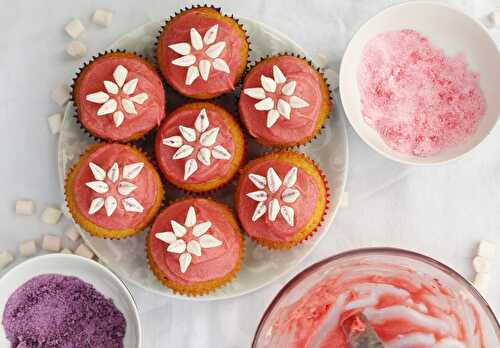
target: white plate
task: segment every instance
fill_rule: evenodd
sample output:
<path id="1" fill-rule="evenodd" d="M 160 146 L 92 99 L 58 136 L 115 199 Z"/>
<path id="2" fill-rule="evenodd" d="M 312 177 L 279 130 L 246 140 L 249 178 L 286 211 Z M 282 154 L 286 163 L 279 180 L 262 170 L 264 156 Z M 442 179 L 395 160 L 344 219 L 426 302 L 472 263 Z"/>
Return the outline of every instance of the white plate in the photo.
<path id="1" fill-rule="evenodd" d="M 139 315 L 134 301 L 129 291 L 121 280 L 109 270 L 97 262 L 76 255 L 58 254 L 49 254 L 30 259 L 9 270 L 0 280 L 0 307 L 2 310 L 1 316 L 3 317 L 3 310 L 8 299 L 14 291 L 26 282 L 36 276 L 44 274 L 58 274 L 77 277 L 84 281 L 93 285 L 95 289 L 108 298 L 112 299 L 115 305 L 124 315 L 127 323 L 125 339 L 124 340 L 124 348 L 138 348 L 142 347 L 142 332 L 139 319 Z M 10 347 L 10 344 L 6 337 L 3 326 L 0 324 L 0 347 Z"/>
<path id="2" fill-rule="evenodd" d="M 407 164 L 434 164 L 443 163 L 460 157 L 474 148 L 488 135 L 494 126 L 500 114 L 500 55 L 495 43 L 481 23 L 456 9 L 445 5 L 427 2 L 411 2 L 386 9 L 372 18 L 361 27 L 351 40 L 343 56 L 339 79 L 341 99 L 348 119 L 359 136 L 371 147 L 376 151 L 390 159 Z M 460 53 L 464 54 L 469 67 L 480 75 L 480 85 L 483 91 L 487 104 L 487 111 L 475 134 L 464 143 L 448 149 L 429 157 L 418 157 L 399 153 L 389 147 L 382 139 L 375 130 L 364 121 L 361 111 L 360 95 L 356 78 L 362 52 L 367 42 L 379 33 L 403 29 L 413 29 L 428 37 L 432 44 L 443 49 L 448 56 L 454 56 Z"/>
<path id="3" fill-rule="evenodd" d="M 347 141 L 342 109 L 336 97 L 334 115 L 326 123 L 321 135 L 310 144 L 300 149 L 319 163 L 329 180 L 331 199 L 331 203 L 324 224 L 312 238 L 292 250 L 283 252 L 265 250 L 246 239 L 246 254 L 243 266 L 236 279 L 230 284 L 209 295 L 193 299 L 174 294 L 157 281 L 153 274 L 149 271 L 144 251 L 144 241 L 146 232 L 125 240 L 113 241 L 93 237 L 81 230 L 82 236 L 99 258 L 122 277 L 143 288 L 162 295 L 193 300 L 208 300 L 225 299 L 240 296 L 256 290 L 270 283 L 291 270 L 313 251 L 315 246 L 331 225 L 337 210 L 340 196 L 344 190 L 347 170 Z M 304 51 L 295 43 L 283 35 L 264 25 L 248 19 L 240 19 L 247 30 L 252 44 L 251 60 L 270 54 L 276 54 L 282 52 L 293 52 L 304 55 Z M 61 188 L 67 171 L 91 141 L 77 125 L 73 116 L 74 111 L 70 104 L 66 111 L 59 144 L 59 169 Z M 110 48 L 115 49 L 122 48 L 142 53 L 148 57 L 153 57 L 153 43 L 162 23 L 150 23 L 131 32 L 114 43 Z M 232 205 L 232 196 L 233 184 L 216 194 L 217 199 Z M 173 191 L 171 187 L 166 187 L 166 196 L 168 201 L 178 195 L 178 191 Z M 257 147 L 249 146 L 249 154 L 258 152 Z M 171 105 L 167 107 L 171 110 Z"/>

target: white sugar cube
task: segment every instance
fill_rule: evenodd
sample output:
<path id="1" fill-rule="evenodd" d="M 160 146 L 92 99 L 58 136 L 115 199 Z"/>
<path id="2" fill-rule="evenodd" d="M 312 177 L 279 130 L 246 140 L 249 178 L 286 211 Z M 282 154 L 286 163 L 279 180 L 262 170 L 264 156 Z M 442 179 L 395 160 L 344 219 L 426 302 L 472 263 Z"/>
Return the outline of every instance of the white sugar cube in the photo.
<path id="1" fill-rule="evenodd" d="M 105 27 L 109 27 L 111 24 L 113 15 L 112 11 L 111 11 L 107 9 L 97 9 L 94 13 L 92 19 L 93 22 L 98 25 Z"/>
<path id="2" fill-rule="evenodd" d="M 56 134 L 59 133 L 62 123 L 62 116 L 60 113 L 56 113 L 49 116 L 48 119 L 49 128 L 52 134 Z"/>
<path id="3" fill-rule="evenodd" d="M 333 69 L 329 68 L 324 70 L 324 74 L 331 88 L 336 89 L 338 88 L 339 84 L 339 78 L 338 73 Z"/>
<path id="4" fill-rule="evenodd" d="M 349 192 L 343 192 L 343 193 L 341 197 L 340 206 L 342 208 L 348 208 L 350 200 L 349 201 L 350 195 L 349 197 Z"/>
<path id="5" fill-rule="evenodd" d="M 51 99 L 55 102 L 60 106 L 62 107 L 63 106 L 69 101 L 71 97 L 69 87 L 66 85 L 58 85 L 51 93 Z"/>
<path id="6" fill-rule="evenodd" d="M 62 245 L 62 241 L 60 236 L 52 235 L 47 234 L 46 236 L 45 234 L 42 240 L 42 248 L 48 251 L 59 252 L 61 249 Z"/>
<path id="7" fill-rule="evenodd" d="M 320 68 L 324 68 L 327 64 L 328 63 L 328 59 L 325 55 L 321 54 L 317 54 L 314 60 L 315 64 Z"/>
<path id="8" fill-rule="evenodd" d="M 74 40 L 70 42 L 65 46 L 65 50 L 68 55 L 75 58 L 80 58 L 86 55 L 87 50 L 86 46 L 82 42 L 75 40 Z"/>
<path id="9" fill-rule="evenodd" d="M 53 225 L 58 223 L 61 217 L 62 212 L 58 209 L 52 207 L 48 207 L 43 211 L 41 219 L 44 223 Z"/>
<path id="10" fill-rule="evenodd" d="M 21 215 L 32 215 L 34 212 L 34 202 L 30 200 L 18 200 L 17 199 L 15 208 L 16 214 Z"/>
<path id="11" fill-rule="evenodd" d="M 478 273 L 487 273 L 491 272 L 493 263 L 492 265 L 491 259 L 481 256 L 476 256 L 473 260 L 473 264 L 474 270 Z"/>
<path id="12" fill-rule="evenodd" d="M 10 264 L 10 263 L 14 261 L 14 257 L 10 252 L 6 251 L 0 251 L 0 271 Z"/>
<path id="13" fill-rule="evenodd" d="M 70 226 L 65 232 L 66 237 L 70 240 L 74 242 L 78 240 L 80 237 L 80 235 L 76 227 L 74 226 Z"/>
<path id="14" fill-rule="evenodd" d="M 18 248 L 21 255 L 25 257 L 29 257 L 35 255 L 37 252 L 37 248 L 35 240 L 29 240 L 19 243 L 19 244 Z"/>
<path id="15" fill-rule="evenodd" d="M 477 273 L 476 275 L 473 283 L 477 290 L 478 290 L 483 293 L 486 293 L 489 287 L 489 285 L 491 278 L 491 274 L 489 273 Z"/>
<path id="16" fill-rule="evenodd" d="M 480 256 L 488 258 L 494 258 L 496 253 L 496 243 L 492 241 L 484 240 L 482 240 L 478 246 L 477 255 Z"/>
<path id="17" fill-rule="evenodd" d="M 490 19 L 494 26 L 495 25 L 496 27 L 500 27 L 500 9 L 498 9 L 494 11 L 490 14 Z"/>
<path id="18" fill-rule="evenodd" d="M 74 254 L 87 258 L 91 259 L 94 257 L 94 253 L 83 243 L 79 245 L 74 252 Z"/>
<path id="19" fill-rule="evenodd" d="M 66 248 L 62 249 L 60 253 L 63 254 L 72 254 L 74 253 L 70 250 Z"/>
<path id="20" fill-rule="evenodd" d="M 78 18 L 74 18 L 73 20 L 68 23 L 65 27 L 65 30 L 68 35 L 74 39 L 81 35 L 80 34 L 84 32 L 85 28 L 81 22 Z"/>

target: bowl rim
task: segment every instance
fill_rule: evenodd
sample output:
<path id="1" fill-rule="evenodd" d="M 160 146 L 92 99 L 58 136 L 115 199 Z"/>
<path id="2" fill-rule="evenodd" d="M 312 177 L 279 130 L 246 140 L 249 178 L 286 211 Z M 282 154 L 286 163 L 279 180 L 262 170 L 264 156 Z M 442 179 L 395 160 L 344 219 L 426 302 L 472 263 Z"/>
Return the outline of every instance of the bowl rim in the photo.
<path id="1" fill-rule="evenodd" d="M 109 275 L 112 280 L 118 285 L 133 309 L 133 315 L 136 319 L 138 338 L 136 344 L 138 344 L 137 348 L 143 348 L 143 331 L 139 313 L 137 303 L 130 290 L 121 278 L 116 275 L 113 271 L 104 265 L 98 262 L 78 255 L 70 254 L 55 253 L 53 254 L 49 254 L 39 255 L 25 260 L 9 269 L 3 274 L 0 277 L 0 284 L 11 274 L 22 267 L 26 267 L 33 263 L 38 262 L 42 259 L 61 259 L 64 263 L 64 259 L 70 258 L 83 264 L 87 264 L 91 268 L 98 269 Z M 42 271 L 41 273 L 34 271 L 33 276 L 44 274 Z M 79 277 L 76 273 L 74 276 Z"/>
<path id="2" fill-rule="evenodd" d="M 427 0 L 416 0 L 386 7 L 371 17 L 357 29 L 349 41 L 345 49 L 341 60 L 339 72 L 339 93 L 341 102 L 345 93 L 342 92 L 345 88 L 341 87 L 345 84 L 345 69 L 346 63 L 344 59 L 346 55 L 352 48 L 353 42 L 359 32 L 369 26 L 374 19 L 388 12 L 398 8 L 427 5 L 438 7 L 454 12 L 471 21 L 485 36 L 492 45 L 497 46 L 487 28 L 477 19 L 467 14 L 457 7 L 452 5 L 442 3 L 438 3 Z M 450 163 L 462 158 L 476 149 L 491 133 L 500 119 L 500 114 L 496 115 L 495 120 L 484 136 L 480 139 L 478 143 L 460 154 L 450 158 L 434 162 L 423 162 L 419 159 L 429 157 L 421 157 L 413 156 L 406 159 L 396 157 L 387 151 L 377 148 L 362 132 L 352 121 L 355 117 L 352 112 L 347 110 L 342 103 L 346 117 L 349 123 L 356 133 L 372 150 L 390 160 L 407 165 L 420 166 L 437 166 Z M 500 59 L 500 50 L 497 51 Z"/>
<path id="3" fill-rule="evenodd" d="M 493 325 L 496 324 L 495 333 L 500 342 L 500 323 L 491 307 L 474 285 L 463 276 L 452 268 L 437 260 L 429 256 L 413 251 L 405 249 L 389 247 L 369 247 L 367 248 L 359 248 L 341 252 L 325 258 L 307 267 L 301 271 L 285 284 L 274 297 L 267 307 L 259 322 L 252 341 L 251 348 L 257 348 L 257 342 L 265 323 L 276 305 L 284 294 L 292 290 L 304 279 L 316 270 L 329 263 L 347 257 L 362 255 L 371 255 L 383 253 L 388 253 L 392 256 L 397 256 L 408 257 L 417 261 L 421 261 L 446 273 L 455 279 L 465 287 L 467 292 L 473 296 L 478 302 Z"/>

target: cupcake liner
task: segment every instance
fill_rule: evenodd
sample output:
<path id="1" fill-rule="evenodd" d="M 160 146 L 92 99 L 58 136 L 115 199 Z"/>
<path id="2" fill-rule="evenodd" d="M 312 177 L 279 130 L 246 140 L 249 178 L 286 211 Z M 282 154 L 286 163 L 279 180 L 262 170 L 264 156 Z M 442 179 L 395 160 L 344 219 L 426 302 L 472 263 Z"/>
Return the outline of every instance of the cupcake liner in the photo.
<path id="1" fill-rule="evenodd" d="M 78 225 L 89 234 L 96 237 L 113 240 L 122 239 L 134 236 L 146 229 L 152 224 L 159 210 L 166 204 L 165 189 L 158 170 L 147 154 L 137 147 L 129 145 L 126 145 L 146 158 L 150 167 L 154 169 L 153 173 L 155 173 L 159 183 L 159 199 L 156 200 L 151 212 L 144 223 L 138 226 L 123 230 L 110 230 L 97 225 L 85 218 L 79 211 L 74 200 L 68 196 L 71 191 L 72 177 L 74 173 L 79 167 L 82 160 L 90 155 L 97 148 L 107 144 L 119 144 L 121 143 L 103 142 L 99 142 L 89 146 L 80 156 L 79 160 L 70 168 L 66 175 L 64 185 L 64 196 L 66 205 L 74 223 Z"/>
<path id="2" fill-rule="evenodd" d="M 235 267 L 226 275 L 224 277 L 190 285 L 180 284 L 170 280 L 164 276 L 162 272 L 151 257 L 149 243 L 149 231 L 146 237 L 145 250 L 149 269 L 164 286 L 170 288 L 174 293 L 190 297 L 197 297 L 206 295 L 213 292 L 230 283 L 235 279 L 241 268 L 246 251 L 245 242 L 235 213 L 226 205 L 211 198 L 204 198 L 222 206 L 225 210 L 225 211 L 232 219 L 231 223 L 236 231 L 241 248 L 241 251 Z M 187 196 L 188 197 L 172 200 L 170 204 L 199 197 Z"/>
<path id="3" fill-rule="evenodd" d="M 321 130 L 325 128 L 325 122 L 329 119 L 333 109 L 333 104 L 332 91 L 322 70 L 313 63 L 311 59 L 299 54 L 285 51 L 281 53 L 263 56 L 252 62 L 250 62 L 244 75 L 243 80 L 242 89 L 245 80 L 250 71 L 259 64 L 269 59 L 278 57 L 291 56 L 303 60 L 320 75 L 328 93 L 328 109 L 321 125 L 315 133 L 298 143 L 285 145 L 277 145 L 273 143 L 266 142 L 265 140 L 254 138 L 249 132 L 246 126 L 244 127 L 247 135 L 253 138 L 257 142 L 262 145 L 271 148 L 277 148 L 283 150 L 295 150 L 310 143 L 321 134 Z M 239 109 L 239 102 L 238 105 L 238 114 L 243 124 L 245 124 L 241 118 L 241 112 Z M 238 96 L 238 101 L 242 93 L 240 89 L 240 93 Z"/>
<path id="4" fill-rule="evenodd" d="M 303 153 L 289 150 L 274 150 L 264 155 L 249 162 L 241 171 L 240 175 L 244 174 L 248 168 L 252 166 L 252 162 L 258 161 L 271 155 L 282 154 L 293 154 L 294 156 L 298 156 L 314 166 L 318 172 L 322 180 L 323 185 L 325 189 L 325 205 L 320 219 L 314 228 L 309 231 L 300 231 L 293 236 L 295 237 L 300 235 L 304 235 L 298 240 L 293 240 L 285 242 L 281 242 L 273 241 L 262 238 L 256 238 L 247 233 L 240 222 L 240 227 L 251 240 L 257 244 L 270 250 L 276 250 L 281 251 L 288 250 L 296 246 L 301 244 L 313 236 L 323 224 L 326 216 L 330 208 L 330 190 L 328 180 L 323 171 L 316 162 Z M 237 205 L 239 189 L 238 186 L 234 193 L 235 208 L 237 211 Z"/>
<path id="5" fill-rule="evenodd" d="M 141 134 L 136 135 L 126 140 L 121 141 L 102 137 L 93 133 L 82 124 L 80 120 L 78 106 L 76 102 L 75 91 L 75 86 L 80 75 L 87 67 L 100 58 L 108 55 L 117 53 L 120 54 L 129 54 L 141 59 L 151 67 L 158 75 L 162 82 L 165 95 L 166 104 L 165 107 L 165 114 L 168 100 L 165 89 L 165 83 L 159 70 L 158 67 L 142 54 L 132 51 L 128 51 L 124 49 L 108 49 L 95 55 L 88 61 L 83 63 L 83 65 L 79 67 L 70 85 L 70 94 L 71 98 L 70 100 L 73 104 L 75 110 L 74 117 L 80 129 L 91 139 L 98 142 L 102 141 L 109 142 L 113 142 L 125 144 L 132 144 L 135 142 L 139 142 L 145 139 L 149 132 L 159 127 L 157 126 L 152 129 Z"/>
<path id="6" fill-rule="evenodd" d="M 237 178 L 241 167 L 246 163 L 247 153 L 247 140 L 244 136 L 243 130 L 240 123 L 238 121 L 235 116 L 222 105 L 217 104 L 212 101 L 201 101 L 199 100 L 192 103 L 185 104 L 182 106 L 174 110 L 167 116 L 163 122 L 167 122 L 169 118 L 170 114 L 175 113 L 178 109 L 187 105 L 196 104 L 209 104 L 214 105 L 224 110 L 228 114 L 232 117 L 239 129 L 242 135 L 242 160 L 237 169 L 230 177 L 226 178 L 224 182 L 220 184 L 216 187 L 206 190 L 198 190 L 196 191 L 188 188 L 175 182 L 170 180 L 165 174 L 161 168 L 162 167 L 158 164 L 159 171 L 163 179 L 182 193 L 199 197 L 203 197 L 208 195 L 212 195 L 227 187 Z M 156 158 L 156 151 L 155 156 Z"/>
<path id="7" fill-rule="evenodd" d="M 159 67 L 158 59 L 157 54 L 158 44 L 162 33 L 171 21 L 177 16 L 187 11 L 195 9 L 204 9 L 202 8 L 211 9 L 216 11 L 222 16 L 228 18 L 232 20 L 237 24 L 244 34 L 248 46 L 247 51 L 247 58 L 245 66 L 237 81 L 235 83 L 235 90 L 240 86 L 244 75 L 248 66 L 249 59 L 250 53 L 252 50 L 252 46 L 248 32 L 244 26 L 237 17 L 232 14 L 229 15 L 222 12 L 221 7 L 217 7 L 213 5 L 207 4 L 202 5 L 198 4 L 194 4 L 186 6 L 179 10 L 175 11 L 173 15 L 166 19 L 164 23 L 161 27 L 156 36 L 155 41 L 153 46 L 155 54 L 154 57 L 155 64 Z M 235 91 L 231 92 L 224 93 L 218 96 L 207 98 L 193 98 L 188 96 L 184 96 L 186 99 L 194 101 L 205 100 L 209 101 L 224 95 L 229 94 L 234 94 Z M 170 85 L 161 71 L 161 69 L 159 69 L 161 77 L 167 85 L 173 90 L 180 95 L 183 95 L 177 91 L 174 86 Z"/>

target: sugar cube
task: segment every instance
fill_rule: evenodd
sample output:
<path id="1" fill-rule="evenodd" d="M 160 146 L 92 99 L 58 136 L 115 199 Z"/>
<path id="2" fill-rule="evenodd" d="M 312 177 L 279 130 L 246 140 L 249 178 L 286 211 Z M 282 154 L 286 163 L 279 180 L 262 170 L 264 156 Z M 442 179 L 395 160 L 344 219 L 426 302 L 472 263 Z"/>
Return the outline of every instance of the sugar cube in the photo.
<path id="1" fill-rule="evenodd" d="M 65 27 L 65 30 L 68 35 L 74 39 L 81 35 L 80 34 L 84 32 L 85 28 L 81 22 L 78 18 L 75 18 L 69 22 Z"/>
<path id="2" fill-rule="evenodd" d="M 96 10 L 93 15 L 92 20 L 95 24 L 105 27 L 109 27 L 111 24 L 113 15 L 112 11 L 111 11 L 107 9 L 96 9 Z"/>
<path id="3" fill-rule="evenodd" d="M 333 69 L 329 68 L 324 70 L 324 74 L 331 88 L 336 89 L 338 88 L 339 84 L 339 78 L 338 73 Z"/>
<path id="4" fill-rule="evenodd" d="M 60 253 L 63 254 L 73 254 L 73 252 L 67 248 L 63 248 L 65 249 L 62 249 Z"/>
<path id="5" fill-rule="evenodd" d="M 17 199 L 15 208 L 16 214 L 21 215 L 32 215 L 34 212 L 34 202 L 30 200 L 18 200 Z"/>
<path id="6" fill-rule="evenodd" d="M 69 101 L 71 97 L 69 87 L 66 85 L 60 85 L 55 88 L 55 89 L 51 91 L 51 99 L 55 102 L 60 106 L 62 107 L 63 106 Z"/>
<path id="7" fill-rule="evenodd" d="M 484 240 L 482 240 L 479 244 L 477 252 L 477 255 L 480 256 L 488 258 L 494 258 L 496 253 L 496 243 L 492 241 Z"/>
<path id="8" fill-rule="evenodd" d="M 76 227 L 74 226 L 70 226 L 65 232 L 66 237 L 70 240 L 74 242 L 78 240 L 80 237 L 80 235 Z"/>
<path id="9" fill-rule="evenodd" d="M 487 292 L 491 278 L 491 274 L 489 273 L 477 273 L 474 280 L 473 284 L 480 292 L 485 293 Z"/>
<path id="10" fill-rule="evenodd" d="M 481 256 L 476 256 L 473 260 L 473 264 L 474 270 L 478 273 L 488 273 L 493 269 L 491 259 Z"/>
<path id="11" fill-rule="evenodd" d="M 498 9 L 494 11 L 490 14 L 490 19 L 494 26 L 499 27 L 500 27 L 500 9 Z"/>
<path id="12" fill-rule="evenodd" d="M 49 116 L 48 119 L 49 128 L 52 134 L 56 134 L 59 133 L 61 127 L 62 121 L 62 116 L 60 113 L 56 113 Z"/>
<path id="13" fill-rule="evenodd" d="M 37 248 L 35 240 L 29 240 L 21 242 L 20 241 L 18 248 L 21 255 L 25 257 L 29 257 L 35 255 L 37 252 Z"/>
<path id="14" fill-rule="evenodd" d="M 42 248 L 48 251 L 59 252 L 61 249 L 62 245 L 62 241 L 60 236 L 52 235 L 47 234 L 46 236 L 45 234 L 42 240 Z"/>
<path id="15" fill-rule="evenodd" d="M 10 252 L 6 251 L 0 251 L 0 271 L 10 264 L 14 259 L 14 257 Z"/>
<path id="16" fill-rule="evenodd" d="M 85 45 L 80 41 L 74 40 L 70 42 L 65 46 L 65 50 L 68 55 L 75 58 L 80 58 L 86 55 L 87 49 Z"/>
<path id="17" fill-rule="evenodd" d="M 58 223 L 61 217 L 62 212 L 58 209 L 52 207 L 48 207 L 43 211 L 41 219 L 44 223 L 53 225 Z"/>
<path id="18" fill-rule="evenodd" d="M 94 253 L 84 244 L 82 243 L 75 249 L 74 253 L 77 255 L 87 258 L 91 259 L 94 257 Z"/>

